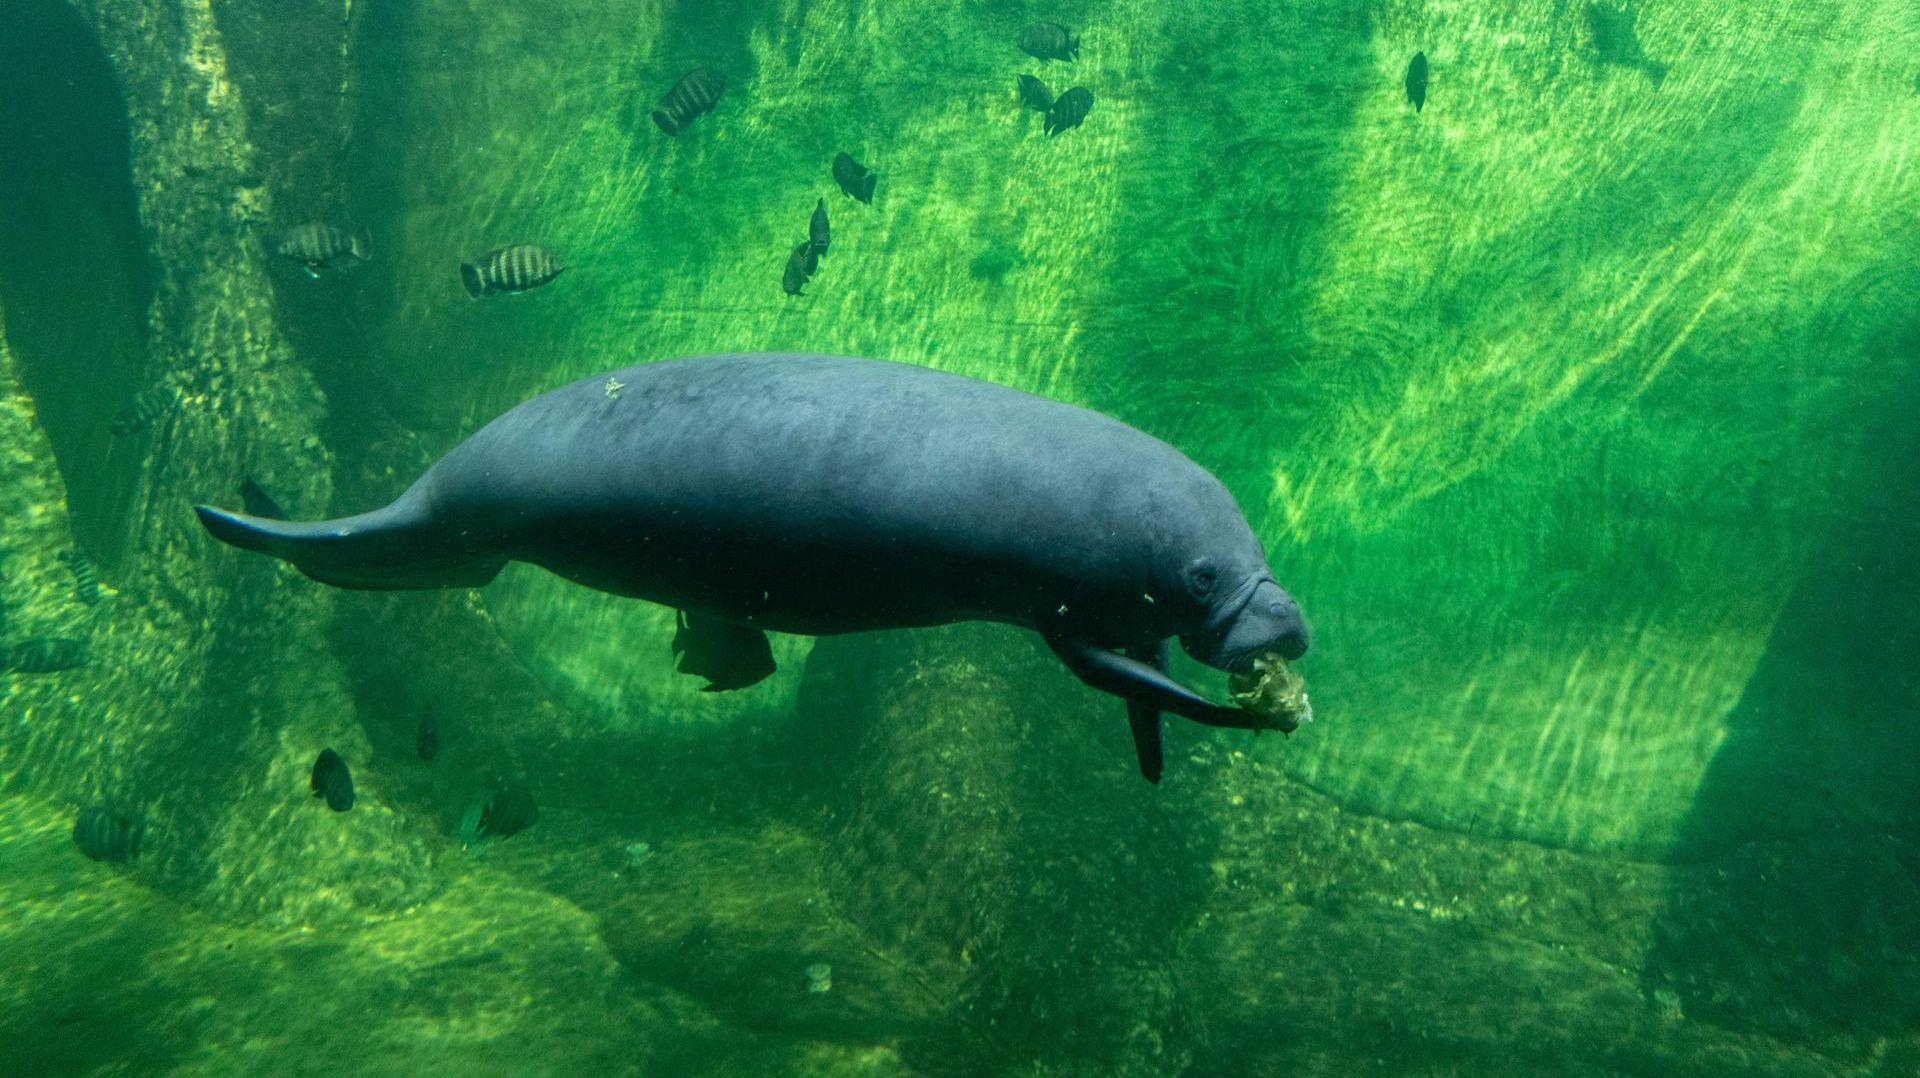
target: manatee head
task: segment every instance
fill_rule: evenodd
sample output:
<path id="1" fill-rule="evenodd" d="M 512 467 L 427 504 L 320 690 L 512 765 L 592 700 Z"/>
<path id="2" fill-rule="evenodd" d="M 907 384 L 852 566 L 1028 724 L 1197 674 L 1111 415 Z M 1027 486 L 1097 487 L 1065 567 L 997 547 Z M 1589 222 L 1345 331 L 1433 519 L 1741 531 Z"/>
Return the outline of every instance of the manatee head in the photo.
<path id="1" fill-rule="evenodd" d="M 1299 658 L 1308 649 L 1308 629 L 1298 603 L 1276 583 L 1263 561 L 1244 566 L 1222 566 L 1203 556 L 1190 561 L 1184 575 L 1188 594 L 1204 606 L 1207 620 L 1201 629 L 1179 635 L 1183 648 L 1197 660 L 1212 667 L 1229 672 L 1247 672 L 1258 657 L 1276 655 L 1290 661 Z"/>

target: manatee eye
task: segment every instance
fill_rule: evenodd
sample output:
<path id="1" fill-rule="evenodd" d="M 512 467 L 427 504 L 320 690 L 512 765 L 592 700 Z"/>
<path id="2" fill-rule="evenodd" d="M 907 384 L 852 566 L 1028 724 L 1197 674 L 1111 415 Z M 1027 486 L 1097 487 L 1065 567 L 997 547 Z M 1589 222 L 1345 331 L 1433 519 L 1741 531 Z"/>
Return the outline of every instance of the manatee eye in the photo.
<path id="1" fill-rule="evenodd" d="M 1212 596 L 1217 580 L 1217 573 L 1210 560 L 1203 558 L 1199 558 L 1189 563 L 1186 573 L 1187 590 L 1197 600 L 1204 602 Z"/>

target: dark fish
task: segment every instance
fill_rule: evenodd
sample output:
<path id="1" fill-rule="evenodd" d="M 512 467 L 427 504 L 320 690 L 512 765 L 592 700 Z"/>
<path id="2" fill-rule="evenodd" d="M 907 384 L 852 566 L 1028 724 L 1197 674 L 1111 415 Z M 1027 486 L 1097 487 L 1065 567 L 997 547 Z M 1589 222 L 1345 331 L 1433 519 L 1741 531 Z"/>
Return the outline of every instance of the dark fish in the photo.
<path id="1" fill-rule="evenodd" d="M 1023 106 L 1043 113 L 1049 110 L 1055 101 L 1055 96 L 1049 87 L 1035 76 L 1023 74 L 1017 76 L 1017 90 L 1020 102 Z"/>
<path id="2" fill-rule="evenodd" d="M 1042 61 L 1052 60 L 1071 61 L 1077 59 L 1080 45 L 1078 36 L 1072 34 L 1061 24 L 1050 22 L 1041 22 L 1029 26 L 1022 30 L 1018 39 L 1018 47 L 1024 52 Z"/>
<path id="3" fill-rule="evenodd" d="M 803 295 L 802 289 L 817 269 L 818 252 L 810 242 L 804 241 L 793 247 L 783 273 L 782 287 L 786 294 L 794 296 Z"/>
<path id="4" fill-rule="evenodd" d="M 0 671 L 10 671 L 22 674 L 40 674 L 53 673 L 81 667 L 89 661 L 89 650 L 85 641 L 58 637 L 44 637 L 18 641 L 0 650 Z"/>
<path id="5" fill-rule="evenodd" d="M 520 786 L 509 786 L 495 792 L 486 802 L 481 811 L 477 822 L 476 835 L 480 838 L 505 838 L 524 830 L 537 820 L 538 811 L 530 792 Z"/>
<path id="6" fill-rule="evenodd" d="M 76 600 L 84 605 L 91 606 L 96 605 L 100 599 L 98 578 L 94 567 L 90 561 L 75 548 L 62 553 L 61 557 L 67 564 L 74 579 Z"/>
<path id="7" fill-rule="evenodd" d="M 243 475 L 240 492 L 243 507 L 248 514 L 257 517 L 283 520 L 289 519 L 289 515 L 280 504 L 249 475 Z"/>
<path id="8" fill-rule="evenodd" d="M 871 204 L 877 180 L 877 175 L 861 165 L 843 151 L 836 154 L 832 164 L 832 175 L 844 194 L 864 203 Z"/>
<path id="9" fill-rule="evenodd" d="M 1661 86 L 1669 66 L 1654 61 L 1645 54 L 1636 29 L 1637 14 L 1632 8 L 1611 3 L 1590 3 L 1586 12 L 1595 50 L 1603 63 L 1643 70 L 1656 89 Z"/>
<path id="10" fill-rule="evenodd" d="M 676 631 L 671 643 L 677 672 L 707 678 L 709 682 L 702 691 L 727 691 L 753 685 L 771 675 L 776 667 L 765 632 L 680 611 L 676 615 Z"/>
<path id="11" fill-rule="evenodd" d="M 827 252 L 830 242 L 830 233 L 828 213 L 823 198 L 819 198 L 810 219 L 809 228 L 809 241 L 817 255 L 822 255 Z"/>
<path id="12" fill-rule="evenodd" d="M 669 136 L 676 135 L 697 117 L 711 110 L 717 102 L 725 88 L 725 78 L 716 70 L 706 67 L 698 67 L 684 74 L 651 115 L 654 122 Z"/>
<path id="13" fill-rule="evenodd" d="M 435 759 L 439 750 L 439 740 L 437 728 L 431 716 L 423 715 L 419 721 L 416 734 L 416 754 L 421 760 L 430 762 Z"/>
<path id="14" fill-rule="evenodd" d="M 277 249 L 280 255 L 301 263 L 310 276 L 318 278 L 322 271 L 350 269 L 370 259 L 370 237 L 365 229 L 350 230 L 325 222 L 310 222 L 295 226 L 285 233 Z"/>
<path id="15" fill-rule="evenodd" d="M 94 806 L 81 811 L 76 819 L 72 834 L 73 840 L 85 856 L 96 861 L 120 863 L 132 860 L 137 857 L 143 830 L 139 823 L 104 807 Z"/>
<path id="16" fill-rule="evenodd" d="M 1423 108 L 1427 90 L 1429 69 L 1425 51 L 1417 51 L 1410 63 L 1405 76 L 1405 85 L 1407 98 L 1414 106 L 1418 114 Z"/>
<path id="17" fill-rule="evenodd" d="M 170 384 L 161 383 L 149 387 L 136 394 L 129 403 L 118 412 L 110 424 L 110 429 L 114 435 L 124 437 L 142 431 L 177 407 L 179 400 L 177 392 Z"/>
<path id="18" fill-rule="evenodd" d="M 313 765 L 310 784 L 315 798 L 324 798 L 329 808 L 336 812 L 346 812 L 352 808 L 355 798 L 353 783 L 347 764 L 336 751 L 329 747 L 323 749 Z"/>
<path id="19" fill-rule="evenodd" d="M 566 267 L 554 252 L 542 245 L 522 244 L 496 249 L 460 266 L 463 283 L 470 296 L 476 299 L 491 292 L 523 292 L 548 283 L 560 274 Z"/>
<path id="20" fill-rule="evenodd" d="M 1090 112 L 1093 105 L 1093 96 L 1090 90 L 1084 87 L 1073 87 L 1059 96 L 1047 113 L 1045 126 L 1046 134 L 1051 135 L 1079 126 Z"/>

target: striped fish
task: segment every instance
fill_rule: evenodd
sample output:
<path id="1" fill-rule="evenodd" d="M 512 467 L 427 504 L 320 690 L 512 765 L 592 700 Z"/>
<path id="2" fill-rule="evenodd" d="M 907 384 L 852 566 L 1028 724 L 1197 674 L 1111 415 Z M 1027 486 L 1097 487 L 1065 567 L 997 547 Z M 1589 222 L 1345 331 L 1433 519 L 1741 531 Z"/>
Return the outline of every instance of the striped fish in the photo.
<path id="1" fill-rule="evenodd" d="M 458 833 L 463 846 L 470 849 L 490 840 L 507 838 L 531 826 L 537 819 L 538 809 L 531 795 L 524 787 L 510 786 L 482 794 L 469 804 L 461 819 Z"/>
<path id="2" fill-rule="evenodd" d="M 161 383 L 149 387 L 136 394 L 131 401 L 116 414 L 110 425 L 110 429 L 114 435 L 124 437 L 142 431 L 173 410 L 179 403 L 177 392 L 170 384 Z"/>
<path id="3" fill-rule="evenodd" d="M 713 109 L 725 88 L 725 78 L 717 71 L 708 67 L 697 67 L 683 75 L 651 115 L 654 122 L 669 136 L 676 135 L 697 117 Z"/>
<path id="4" fill-rule="evenodd" d="M 531 793 L 523 786 L 511 785 L 498 790 L 487 799 L 477 822 L 476 833 L 481 838 L 493 837 L 506 838 L 526 829 L 537 821 L 538 811 Z"/>
<path id="5" fill-rule="evenodd" d="M 95 605 L 100 601 L 99 584 L 97 574 L 91 562 L 75 548 L 61 553 L 61 559 L 66 562 L 74 579 L 76 600 L 84 605 L 91 606 Z"/>
<path id="6" fill-rule="evenodd" d="M 793 296 L 803 295 L 802 288 L 817 270 L 818 252 L 811 242 L 803 241 L 793 247 L 783 273 L 782 285 L 784 293 Z"/>
<path id="7" fill-rule="evenodd" d="M 1017 91 L 1020 102 L 1023 106 L 1043 113 L 1049 110 L 1054 102 L 1055 96 L 1051 89 L 1035 76 L 1022 74 L 1017 77 Z"/>
<path id="8" fill-rule="evenodd" d="M 1061 94 L 1047 113 L 1045 125 L 1046 134 L 1051 135 L 1079 126 L 1090 112 L 1093 105 L 1093 95 L 1086 87 L 1075 87 Z"/>
<path id="9" fill-rule="evenodd" d="M 877 175 L 857 162 L 845 152 L 838 152 L 832 163 L 832 175 L 844 194 L 864 203 L 871 204 L 877 182 Z"/>
<path id="10" fill-rule="evenodd" d="M 476 299 L 491 292 L 523 292 L 550 282 L 566 268 L 557 255 L 545 246 L 520 244 L 496 249 L 460 266 L 463 283 L 470 296 Z"/>
<path id="11" fill-rule="evenodd" d="M 310 784 L 313 798 L 323 798 L 330 809 L 336 812 L 345 812 L 351 809 L 355 801 L 355 791 L 350 771 L 344 759 L 330 746 L 319 752 L 311 771 Z"/>
<path id="12" fill-rule="evenodd" d="M 809 230 L 809 241 L 816 255 L 826 254 L 830 244 L 830 224 L 824 198 L 819 198 L 810 219 Z"/>
<path id="13" fill-rule="evenodd" d="M 99 806 L 93 806 L 81 811 L 76 819 L 72 834 L 73 840 L 83 854 L 91 860 L 116 863 L 129 861 L 137 857 L 143 829 L 138 823 L 121 814 Z"/>
<path id="14" fill-rule="evenodd" d="M 1017 43 L 1022 51 L 1042 61 L 1052 60 L 1069 61 L 1077 59 L 1080 47 L 1079 38 L 1060 24 L 1052 22 L 1041 22 L 1029 26 L 1021 31 Z"/>
<path id="15" fill-rule="evenodd" d="M 308 275 L 318 278 L 323 270 L 346 270 L 365 262 L 370 256 L 370 238 L 365 229 L 349 230 L 327 222 L 309 222 L 292 227 L 285 233 L 277 250 L 279 254 L 302 264 Z"/>
<path id="16" fill-rule="evenodd" d="M 61 637 L 41 637 L 18 641 L 0 649 L 0 671 L 10 671 L 22 674 L 43 674 L 60 672 L 85 665 L 90 658 L 86 641 Z"/>

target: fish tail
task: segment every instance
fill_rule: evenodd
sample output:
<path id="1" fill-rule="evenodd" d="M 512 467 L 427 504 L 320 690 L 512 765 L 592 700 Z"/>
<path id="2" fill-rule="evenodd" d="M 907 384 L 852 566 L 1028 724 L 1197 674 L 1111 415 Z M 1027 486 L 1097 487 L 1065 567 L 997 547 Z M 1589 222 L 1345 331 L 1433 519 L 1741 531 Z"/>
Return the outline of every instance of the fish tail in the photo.
<path id="1" fill-rule="evenodd" d="M 863 202 L 871 203 L 877 183 L 877 174 L 869 171 L 861 180 L 861 198 Z"/>
<path id="2" fill-rule="evenodd" d="M 424 498 L 410 493 L 385 508 L 356 516 L 316 522 L 277 521 L 200 505 L 194 509 L 210 534 L 229 545 L 286 560 L 312 579 L 338 587 L 367 590 L 401 590 L 482 586 L 494 578 L 507 560 L 495 552 L 469 550 L 443 537 L 425 512 Z"/>
<path id="3" fill-rule="evenodd" d="M 1644 65 L 1645 72 L 1654 87 L 1658 89 L 1661 85 L 1669 70 L 1669 65 L 1651 60 L 1647 60 Z"/>
<path id="4" fill-rule="evenodd" d="M 486 290 L 486 286 L 479 267 L 472 263 L 463 262 L 460 267 L 463 284 L 470 297 L 477 299 L 483 295 Z"/>
<path id="5" fill-rule="evenodd" d="M 370 231 L 363 227 L 356 230 L 351 237 L 349 244 L 351 254 L 357 259 L 364 261 L 370 259 Z"/>

